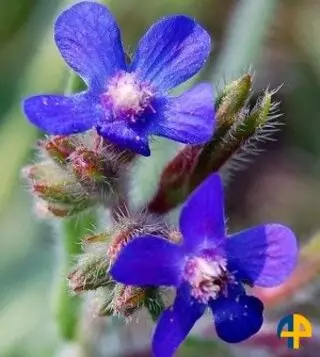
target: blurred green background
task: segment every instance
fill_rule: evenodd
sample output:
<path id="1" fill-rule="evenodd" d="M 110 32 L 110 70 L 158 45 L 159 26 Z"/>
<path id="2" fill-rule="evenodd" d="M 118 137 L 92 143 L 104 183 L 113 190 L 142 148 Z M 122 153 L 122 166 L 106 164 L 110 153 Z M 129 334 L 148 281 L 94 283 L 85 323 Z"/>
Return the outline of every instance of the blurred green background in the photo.
<path id="1" fill-rule="evenodd" d="M 218 88 L 231 79 L 238 77 L 250 67 L 254 74 L 257 93 L 267 87 L 274 88 L 283 85 L 277 94 L 277 100 L 281 101 L 282 121 L 286 124 L 280 132 L 275 134 L 276 141 L 262 144 L 261 148 L 268 149 L 250 163 L 246 170 L 235 174 L 228 191 L 228 203 L 231 229 L 269 221 L 278 221 L 291 225 L 303 241 L 319 230 L 320 194 L 320 139 L 320 116 L 318 106 L 320 102 L 320 0 L 151 0 L 109 0 L 109 6 L 117 18 L 123 31 L 123 38 L 129 51 L 133 51 L 138 39 L 155 19 L 171 13 L 186 13 L 198 19 L 212 34 L 214 45 L 210 63 L 202 73 L 202 78 L 214 82 Z M 56 13 L 72 1 L 52 0 L 0 0 L 0 255 L 0 357 L 42 357 L 55 355 L 59 344 L 56 330 L 51 318 L 51 293 L 53 286 L 56 243 L 51 227 L 46 223 L 35 218 L 32 201 L 25 184 L 20 178 L 20 168 L 26 163 L 32 163 L 36 139 L 40 134 L 25 119 L 21 113 L 21 101 L 24 96 L 44 92 L 62 92 L 68 77 L 68 71 L 53 43 L 52 26 Z M 318 315 L 314 292 L 298 302 L 304 306 L 312 319 Z M 212 346 L 202 353 L 203 345 L 194 347 L 189 344 L 184 349 L 184 356 L 212 356 Z M 64 356 L 81 356 L 73 351 Z"/>

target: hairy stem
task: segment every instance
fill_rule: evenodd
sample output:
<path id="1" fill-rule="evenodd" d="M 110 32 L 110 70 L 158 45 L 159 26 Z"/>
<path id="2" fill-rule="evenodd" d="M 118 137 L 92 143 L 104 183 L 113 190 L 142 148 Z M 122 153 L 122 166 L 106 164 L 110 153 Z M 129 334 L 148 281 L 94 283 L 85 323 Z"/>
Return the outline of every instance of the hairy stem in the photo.
<path id="1" fill-rule="evenodd" d="M 60 257 L 59 279 L 55 304 L 55 313 L 59 331 L 61 336 L 66 340 L 73 341 L 77 339 L 79 328 L 79 324 L 81 316 L 81 297 L 77 296 L 71 296 L 67 284 L 67 276 L 72 267 L 75 257 L 82 252 L 81 245 L 81 239 L 92 229 L 95 224 L 94 214 L 85 213 L 81 218 L 77 217 L 72 217 L 61 222 L 59 226 L 59 238 L 62 243 L 62 247 Z M 84 83 L 79 77 L 72 73 L 71 72 L 66 88 L 65 93 L 70 94 L 83 89 Z"/>
<path id="2" fill-rule="evenodd" d="M 60 262 L 59 279 L 55 304 L 55 313 L 60 335 L 67 340 L 72 341 L 77 339 L 79 330 L 79 324 L 81 316 L 81 297 L 77 296 L 72 296 L 68 288 L 66 276 L 67 276 L 74 262 L 74 257 L 81 253 L 81 248 L 80 239 L 91 230 L 95 222 L 94 215 L 87 213 L 81 219 L 73 217 L 62 221 L 59 227 L 59 233 L 62 244 Z"/>

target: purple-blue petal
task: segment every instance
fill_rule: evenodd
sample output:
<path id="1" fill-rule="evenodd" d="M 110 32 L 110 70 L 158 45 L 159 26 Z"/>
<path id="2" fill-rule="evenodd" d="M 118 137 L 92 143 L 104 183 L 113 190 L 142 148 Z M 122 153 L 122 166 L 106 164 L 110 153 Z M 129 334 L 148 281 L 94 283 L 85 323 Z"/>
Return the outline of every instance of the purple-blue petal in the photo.
<path id="1" fill-rule="evenodd" d="M 99 118 L 103 118 L 103 114 L 87 92 L 71 96 L 57 95 L 40 95 L 27 98 L 24 102 L 24 111 L 29 121 L 45 132 L 50 134 L 59 135 L 68 135 L 83 132 L 94 127 L 96 122 Z"/>
<path id="2" fill-rule="evenodd" d="M 111 276 L 117 281 L 127 285 L 150 286 L 175 286 L 179 285 L 181 278 L 181 273 L 183 266 L 184 259 L 180 246 L 169 241 L 163 238 L 152 236 L 144 236 L 136 238 L 125 246 L 120 253 L 113 265 L 110 272 Z"/>
<path id="3" fill-rule="evenodd" d="M 224 242 L 225 232 L 224 202 L 222 181 L 218 174 L 213 174 L 200 185 L 188 198 L 182 209 L 180 219 L 180 229 L 183 236 L 184 244 L 187 251 L 193 251 L 198 250 L 201 248 L 213 248 L 216 246 L 220 245 Z"/>
<path id="4" fill-rule="evenodd" d="M 124 121 L 110 121 L 108 122 L 104 120 L 97 127 L 98 133 L 105 138 L 109 140 L 113 143 L 124 149 L 127 149 L 142 155 L 145 156 L 150 156 L 150 150 L 147 136 L 141 134 L 140 130 L 135 130 Z"/>
<path id="5" fill-rule="evenodd" d="M 213 90 L 212 85 L 203 83 L 192 88 L 178 97 L 171 97 L 159 100 L 154 104 L 155 114 L 149 118 L 150 124 L 148 131 L 151 134 L 166 137 L 179 142 L 189 144 L 202 144 L 210 140 L 212 137 L 215 125 L 215 116 Z"/>
<path id="6" fill-rule="evenodd" d="M 172 307 L 163 312 L 157 324 L 153 338 L 153 351 L 154 357 L 171 357 L 183 341 L 187 336 L 197 320 L 203 315 L 206 306 L 199 303 L 190 296 L 190 288 L 184 283 L 177 291 L 177 295 Z"/>
<path id="7" fill-rule="evenodd" d="M 263 323 L 263 304 L 258 298 L 246 295 L 239 291 L 239 295 L 233 294 L 228 295 L 228 297 L 222 296 L 215 300 L 210 300 L 209 304 L 214 316 L 214 322 L 217 334 L 223 341 L 230 343 L 238 343 L 251 337 L 259 331 Z"/>
<path id="8" fill-rule="evenodd" d="M 279 224 L 268 224 L 259 226 L 243 231 L 232 236 L 226 240 L 226 252 L 228 259 L 229 269 L 236 272 L 237 277 L 257 286 L 266 287 L 272 287 L 280 284 L 284 282 L 292 272 L 297 262 L 298 250 L 297 241 L 293 232 L 288 228 Z"/>
<path id="9" fill-rule="evenodd" d="M 61 54 L 70 67 L 77 73 L 94 89 L 102 89 L 108 79 L 117 71 L 126 68 L 124 51 L 122 46 L 120 32 L 116 22 L 112 15 L 106 7 L 95 2 L 83 1 L 72 6 L 63 12 L 57 19 L 55 25 L 55 40 Z"/>
<path id="10" fill-rule="evenodd" d="M 140 42 L 131 66 L 129 71 L 135 71 L 141 79 L 153 85 L 161 93 L 171 89 L 184 82 L 198 72 L 203 66 L 210 52 L 211 42 L 209 34 L 197 23 L 192 19 L 188 17 L 179 15 L 167 17 L 154 24 L 147 32 Z"/>

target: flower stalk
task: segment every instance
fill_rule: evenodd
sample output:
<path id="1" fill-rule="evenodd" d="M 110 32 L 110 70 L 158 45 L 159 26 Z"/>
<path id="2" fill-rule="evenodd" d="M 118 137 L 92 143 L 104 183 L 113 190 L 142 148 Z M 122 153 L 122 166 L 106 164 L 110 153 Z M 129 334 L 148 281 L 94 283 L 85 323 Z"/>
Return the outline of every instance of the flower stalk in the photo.
<path id="1" fill-rule="evenodd" d="M 58 273 L 58 282 L 55 294 L 55 314 L 59 332 L 62 338 L 68 341 L 78 341 L 81 316 L 82 300 L 80 296 L 71 296 L 66 277 L 72 268 L 74 259 L 77 255 L 81 254 L 82 250 L 80 239 L 91 230 L 95 223 L 94 214 L 85 212 L 80 220 L 78 217 L 72 217 L 59 222 L 58 235 L 61 242 L 60 259 Z M 81 84 L 80 78 L 72 74 L 71 74 L 66 92 L 72 92 L 78 88 Z"/>
<path id="2" fill-rule="evenodd" d="M 74 296 L 71 294 L 68 286 L 66 277 L 72 268 L 75 257 L 80 254 L 82 250 L 79 237 L 82 237 L 94 225 L 94 218 L 93 214 L 84 214 L 81 220 L 73 217 L 62 221 L 59 225 L 59 236 L 62 246 L 60 260 L 60 267 L 58 270 L 58 283 L 55 292 L 56 295 L 54 303 L 55 303 L 54 310 L 59 332 L 62 338 L 69 341 L 74 341 L 78 340 L 81 315 L 82 299 L 78 296 Z"/>

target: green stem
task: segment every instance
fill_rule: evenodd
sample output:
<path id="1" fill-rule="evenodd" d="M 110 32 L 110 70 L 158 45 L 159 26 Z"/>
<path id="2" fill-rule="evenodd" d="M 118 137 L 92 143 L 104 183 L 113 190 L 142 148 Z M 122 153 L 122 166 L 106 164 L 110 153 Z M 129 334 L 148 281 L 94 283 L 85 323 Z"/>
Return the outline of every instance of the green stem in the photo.
<path id="1" fill-rule="evenodd" d="M 55 310 L 56 320 L 58 324 L 58 328 L 61 336 L 65 339 L 71 341 L 77 340 L 79 331 L 79 326 L 81 315 L 82 299 L 78 296 L 72 296 L 69 291 L 66 278 L 73 265 L 75 256 L 79 255 L 82 251 L 81 244 L 81 240 L 92 228 L 95 224 L 94 214 L 85 213 L 81 218 L 77 217 L 72 217 L 61 222 L 59 229 L 59 238 L 62 242 L 59 282 L 57 292 Z M 84 86 L 83 82 L 79 77 L 72 73 L 71 73 L 64 93 L 69 94 L 82 90 Z"/>
<path id="2" fill-rule="evenodd" d="M 71 341 L 77 339 L 79 330 L 79 322 L 81 315 L 82 298 L 78 296 L 72 296 L 69 291 L 66 278 L 74 262 L 75 256 L 81 253 L 81 238 L 86 235 L 93 225 L 95 220 L 92 214 L 87 213 L 80 219 L 77 217 L 73 217 L 62 221 L 59 228 L 60 232 L 60 238 L 62 241 L 62 249 L 58 284 L 55 309 L 55 313 L 59 331 L 61 336 L 65 339 Z"/>

